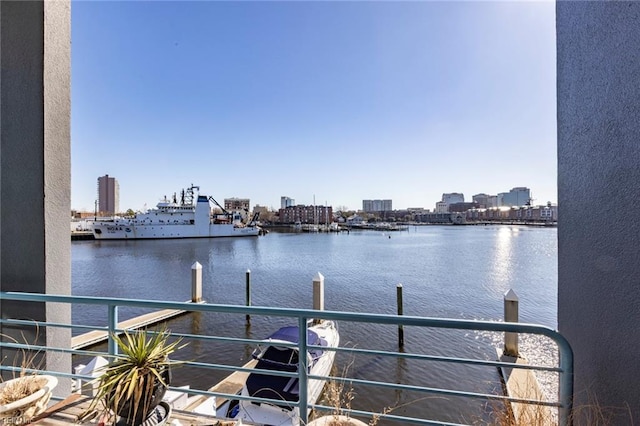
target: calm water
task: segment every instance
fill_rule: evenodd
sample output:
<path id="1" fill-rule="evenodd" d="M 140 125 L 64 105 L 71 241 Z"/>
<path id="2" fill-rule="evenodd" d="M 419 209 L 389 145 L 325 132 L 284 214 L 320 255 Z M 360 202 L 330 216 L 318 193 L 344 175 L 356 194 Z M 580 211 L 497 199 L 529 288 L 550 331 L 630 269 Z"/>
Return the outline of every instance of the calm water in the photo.
<path id="1" fill-rule="evenodd" d="M 510 226 L 430 226 L 389 233 L 366 231 L 336 234 L 272 233 L 259 238 L 134 241 L 86 241 L 72 243 L 72 294 L 180 301 L 190 300 L 190 267 L 196 260 L 203 265 L 203 298 L 212 303 L 244 305 L 246 270 L 252 271 L 252 301 L 254 305 L 298 308 L 312 308 L 312 278 L 318 271 L 325 276 L 325 308 L 330 310 L 395 314 L 396 284 L 402 283 L 404 290 L 404 311 L 406 315 L 492 320 L 501 320 L 503 313 L 503 294 L 511 288 L 520 296 L 520 321 L 556 327 L 557 271 L 557 229 Z M 428 364 L 380 357 L 354 358 L 346 355 L 337 359 L 338 373 L 362 378 L 483 392 L 497 389 L 497 374 L 490 369 Z M 434 417 L 442 421 L 484 422 L 485 403 L 419 395 L 357 388 L 353 408 L 398 407 L 393 413 Z M 496 347 L 501 347 L 501 335 L 450 331 L 405 329 L 405 350 L 429 354 L 494 359 Z M 244 316 L 194 314 L 171 321 L 170 328 L 175 331 L 257 338 L 262 338 L 290 320 L 254 318 L 250 328 L 244 327 Z M 340 324 L 341 344 L 354 347 L 395 350 L 397 338 L 395 327 Z M 250 348 L 227 345 L 189 345 L 190 359 L 239 365 L 248 359 Z M 555 362 L 555 349 L 545 340 L 526 336 L 521 339 L 521 350 L 528 360 L 545 363 Z M 210 386 L 226 374 L 213 372 L 209 378 L 185 369 L 176 374 L 176 385 L 189 383 L 202 388 Z M 86 324 L 104 324 L 106 313 L 80 307 L 73 311 L 74 322 Z M 126 309 L 120 313 L 120 320 L 139 313 Z M 555 378 L 542 376 L 541 380 L 550 387 Z"/>

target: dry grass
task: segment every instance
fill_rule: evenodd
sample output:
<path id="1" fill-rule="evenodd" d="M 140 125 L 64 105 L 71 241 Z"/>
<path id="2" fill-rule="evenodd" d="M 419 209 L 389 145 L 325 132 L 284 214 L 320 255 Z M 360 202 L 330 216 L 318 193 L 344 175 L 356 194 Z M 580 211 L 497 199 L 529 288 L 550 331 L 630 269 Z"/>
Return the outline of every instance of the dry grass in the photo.
<path id="1" fill-rule="evenodd" d="M 0 391 L 0 405 L 6 405 L 31 395 L 39 390 L 47 383 L 47 379 L 33 375 L 34 376 L 29 376 L 22 380 L 10 382 Z"/>
<path id="2" fill-rule="evenodd" d="M 539 426 L 558 425 L 558 419 L 557 412 L 549 407 L 533 404 L 529 404 L 527 410 L 522 410 L 519 415 L 515 415 L 509 403 L 502 404 L 497 402 L 492 408 L 493 419 L 489 424 L 493 426 Z M 622 424 L 626 424 L 630 425 L 634 424 L 631 412 L 630 407 L 626 406 L 620 407 L 605 407 L 598 403 L 595 398 L 589 397 L 589 403 L 574 407 L 570 419 L 570 424 L 585 426 L 605 426 Z M 486 425 L 487 421 L 482 421 L 476 424 Z"/>
<path id="3" fill-rule="evenodd" d="M 3 387 L 0 391 L 0 405 L 5 406 L 28 397 L 41 390 L 48 382 L 47 378 L 39 375 L 39 371 L 42 361 L 38 361 L 39 357 L 39 351 L 30 349 L 30 345 L 21 331 L 21 337 L 24 342 L 25 347 L 18 350 L 17 354 L 12 361 L 12 365 L 14 368 L 13 380 L 8 381 L 3 383 Z M 11 411 L 4 411 L 0 418 L 0 424 L 7 423 L 26 423 L 34 416 L 44 409 L 49 400 L 51 393 L 49 392 L 44 394 L 36 400 L 32 401 L 29 405 L 18 407 Z M 5 334 L 1 334 L 2 339 L 6 341 L 10 341 L 16 344 L 21 344 L 18 340 Z M 38 335 L 36 326 L 36 340 Z"/>

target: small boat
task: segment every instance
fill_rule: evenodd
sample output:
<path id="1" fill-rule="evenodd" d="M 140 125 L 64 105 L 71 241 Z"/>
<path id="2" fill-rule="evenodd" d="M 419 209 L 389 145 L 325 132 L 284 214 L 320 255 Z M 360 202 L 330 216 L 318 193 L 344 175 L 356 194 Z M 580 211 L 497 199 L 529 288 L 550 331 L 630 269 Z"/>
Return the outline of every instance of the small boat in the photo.
<path id="1" fill-rule="evenodd" d="M 299 409 L 296 405 L 299 399 L 298 378 L 293 378 L 257 373 L 250 373 L 240 395 L 282 400 L 279 405 L 241 400 L 228 416 L 232 418 L 258 424 L 269 425 L 300 425 Z M 280 329 L 263 341 L 253 353 L 253 357 L 257 360 L 256 369 L 292 372 L 298 372 L 299 348 L 279 346 L 280 343 L 299 343 L 299 330 L 297 326 L 288 326 Z M 325 320 L 307 327 L 307 340 L 309 345 L 336 348 L 339 343 L 339 333 L 334 322 Z M 335 351 L 311 348 L 307 354 L 310 375 L 329 376 L 335 357 Z M 324 380 L 308 379 L 308 402 L 313 405 L 320 396 L 326 382 Z"/>

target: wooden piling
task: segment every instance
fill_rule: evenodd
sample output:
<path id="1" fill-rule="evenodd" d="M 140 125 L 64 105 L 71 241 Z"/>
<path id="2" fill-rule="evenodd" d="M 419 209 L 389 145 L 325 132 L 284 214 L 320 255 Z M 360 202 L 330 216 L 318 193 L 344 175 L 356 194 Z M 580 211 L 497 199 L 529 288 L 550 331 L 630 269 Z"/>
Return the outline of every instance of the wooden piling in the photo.
<path id="1" fill-rule="evenodd" d="M 513 290 L 511 288 L 504 296 L 504 322 L 519 322 L 519 299 Z M 505 332 L 504 343 L 504 354 L 508 356 L 517 357 L 519 356 L 518 341 L 518 333 L 510 332 Z"/>
<path id="2" fill-rule="evenodd" d="M 249 307 L 251 306 L 251 271 L 248 269 L 246 272 L 246 302 L 246 306 Z M 246 316 L 246 321 L 247 325 L 250 325 L 250 316 L 248 313 Z"/>
<path id="3" fill-rule="evenodd" d="M 191 299 L 193 303 L 198 303 L 202 302 L 202 265 L 197 261 L 191 266 L 192 274 L 192 297 Z"/>
<path id="4" fill-rule="evenodd" d="M 403 287 L 400 282 L 397 286 L 397 312 L 398 316 L 403 316 Z M 398 344 L 399 348 L 403 348 L 404 344 L 404 334 L 403 325 L 399 324 L 398 327 Z"/>

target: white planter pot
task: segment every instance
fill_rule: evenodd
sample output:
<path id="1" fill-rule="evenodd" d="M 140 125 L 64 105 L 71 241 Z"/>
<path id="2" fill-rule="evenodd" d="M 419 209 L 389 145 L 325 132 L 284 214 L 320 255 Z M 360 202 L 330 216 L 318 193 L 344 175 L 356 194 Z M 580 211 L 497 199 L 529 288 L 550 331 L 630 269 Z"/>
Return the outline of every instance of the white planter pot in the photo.
<path id="1" fill-rule="evenodd" d="M 0 423 L 5 422 L 8 424 L 25 424 L 33 418 L 45 410 L 50 399 L 52 390 L 54 389 L 58 382 L 56 377 L 48 375 L 29 375 L 0 383 L 0 394 L 15 386 L 21 385 L 22 382 L 30 380 L 41 380 L 42 382 L 40 389 L 28 396 L 4 405 L 0 405 Z"/>
<path id="2" fill-rule="evenodd" d="M 310 426 L 367 426 L 367 424 L 359 420 L 349 417 L 342 415 L 327 415 L 314 420 L 307 425 Z"/>

